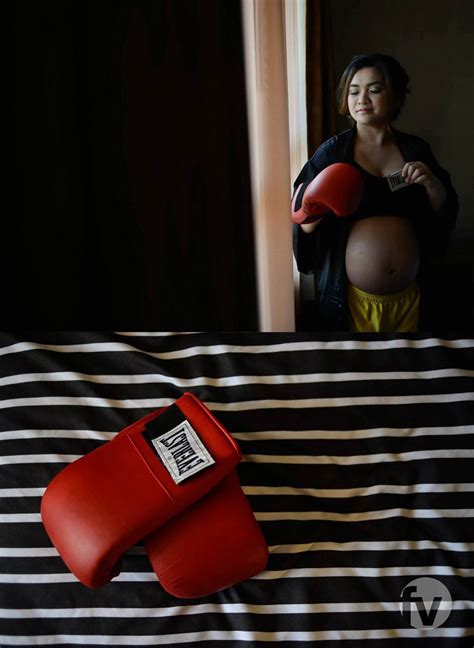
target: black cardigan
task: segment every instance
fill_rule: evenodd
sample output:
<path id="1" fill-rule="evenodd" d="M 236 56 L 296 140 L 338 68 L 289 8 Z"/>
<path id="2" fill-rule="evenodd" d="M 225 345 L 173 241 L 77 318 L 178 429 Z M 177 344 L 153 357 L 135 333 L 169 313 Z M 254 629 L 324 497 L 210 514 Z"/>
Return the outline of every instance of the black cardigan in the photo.
<path id="1" fill-rule="evenodd" d="M 416 136 L 401 132 L 391 127 L 404 160 L 424 162 L 443 184 L 447 192 L 447 199 L 441 211 L 437 213 L 431 207 L 424 186 L 412 185 L 391 193 L 386 183 L 386 190 L 380 190 L 380 183 L 385 181 L 365 173 L 366 183 L 360 207 L 354 215 L 348 218 L 338 218 L 330 215 L 325 217 L 312 233 L 306 234 L 299 225 L 293 225 L 293 248 L 299 271 L 305 274 L 313 274 L 315 278 L 316 326 L 319 330 L 343 331 L 348 329 L 346 291 L 345 250 L 350 227 L 355 219 L 390 213 L 394 213 L 410 218 L 414 225 L 420 249 L 420 266 L 418 281 L 422 286 L 430 264 L 440 260 L 445 252 L 450 232 L 454 229 L 458 210 L 458 199 L 448 172 L 440 167 L 426 141 Z M 304 166 L 294 183 L 294 191 L 304 182 L 311 181 L 322 170 L 335 162 L 345 162 L 357 165 L 354 160 L 354 145 L 356 130 L 355 126 L 324 142 Z M 421 287 L 421 321 L 423 321 L 423 291 Z"/>

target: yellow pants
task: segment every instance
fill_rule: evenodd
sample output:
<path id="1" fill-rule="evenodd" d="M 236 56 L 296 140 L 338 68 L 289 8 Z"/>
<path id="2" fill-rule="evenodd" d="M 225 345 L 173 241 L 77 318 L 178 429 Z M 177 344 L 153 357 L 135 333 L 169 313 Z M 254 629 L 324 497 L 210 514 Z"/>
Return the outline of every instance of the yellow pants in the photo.
<path id="1" fill-rule="evenodd" d="M 413 282 L 404 290 L 397 293 L 385 295 L 377 295 L 368 293 L 356 287 L 349 283 L 347 292 L 350 322 L 351 330 L 355 332 L 416 332 L 418 323 L 420 294 L 417 284 Z"/>

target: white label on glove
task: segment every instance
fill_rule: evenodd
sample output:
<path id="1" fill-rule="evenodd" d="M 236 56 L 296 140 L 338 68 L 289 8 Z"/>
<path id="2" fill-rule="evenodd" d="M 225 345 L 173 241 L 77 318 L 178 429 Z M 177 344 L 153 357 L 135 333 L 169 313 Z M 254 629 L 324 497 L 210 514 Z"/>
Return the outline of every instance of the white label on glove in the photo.
<path id="1" fill-rule="evenodd" d="M 389 185 L 390 191 L 396 191 L 404 187 L 409 186 L 405 179 L 402 175 L 400 170 L 386 176 L 387 181 Z"/>
<path id="2" fill-rule="evenodd" d="M 171 430 L 152 440 L 152 442 L 164 464 L 176 484 L 216 463 L 205 447 L 197 434 L 188 421 L 186 420 L 181 423 Z"/>

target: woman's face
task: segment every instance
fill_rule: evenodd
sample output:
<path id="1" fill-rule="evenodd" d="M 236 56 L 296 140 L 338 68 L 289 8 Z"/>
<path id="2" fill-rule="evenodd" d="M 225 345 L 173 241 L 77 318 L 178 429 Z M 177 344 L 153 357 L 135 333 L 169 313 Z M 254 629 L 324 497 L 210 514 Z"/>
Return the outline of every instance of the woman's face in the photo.
<path id="1" fill-rule="evenodd" d="M 348 106 L 351 117 L 359 124 L 364 125 L 385 125 L 390 123 L 395 109 L 392 91 L 386 84 L 382 73 L 376 67 L 367 67 L 359 70 L 355 73 L 350 83 L 348 98 Z"/>

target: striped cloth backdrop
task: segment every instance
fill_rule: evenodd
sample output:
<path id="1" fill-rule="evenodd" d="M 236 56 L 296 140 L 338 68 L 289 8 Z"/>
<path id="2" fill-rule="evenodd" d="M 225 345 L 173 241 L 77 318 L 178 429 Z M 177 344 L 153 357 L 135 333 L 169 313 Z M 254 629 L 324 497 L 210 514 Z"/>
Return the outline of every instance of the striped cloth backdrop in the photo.
<path id="1" fill-rule="evenodd" d="M 118 333 L 0 334 L 0 646 L 157 646 L 297 648 L 351 646 L 373 648 L 474 646 L 474 340 L 387 336 L 331 337 L 312 334 L 169 334 L 122 332 Z M 237 472 L 271 550 L 267 570 L 246 582 L 199 600 L 181 600 L 164 593 L 140 544 L 126 552 L 121 574 L 106 586 L 92 591 L 76 581 L 52 546 L 42 526 L 39 511 L 41 497 L 49 481 L 69 463 L 113 438 L 124 426 L 179 397 L 185 391 L 191 391 L 207 404 L 239 443 L 245 456 Z"/>

